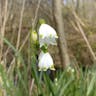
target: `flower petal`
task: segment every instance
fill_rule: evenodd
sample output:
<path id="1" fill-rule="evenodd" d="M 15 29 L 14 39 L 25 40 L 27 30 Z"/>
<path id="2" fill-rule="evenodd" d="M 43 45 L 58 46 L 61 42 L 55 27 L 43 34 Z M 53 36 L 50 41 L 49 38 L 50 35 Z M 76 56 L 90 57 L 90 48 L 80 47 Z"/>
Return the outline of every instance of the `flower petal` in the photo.
<path id="1" fill-rule="evenodd" d="M 44 53 L 42 50 L 39 56 L 39 61 L 38 66 L 40 71 L 41 70 L 46 71 L 48 69 L 54 70 L 53 60 L 51 56 L 48 52 Z"/>
<path id="2" fill-rule="evenodd" d="M 55 71 L 54 65 L 53 64 L 50 68 L 50 70 L 54 70 Z"/>
<path id="3" fill-rule="evenodd" d="M 58 37 L 56 32 L 52 27 L 47 24 L 41 24 L 40 28 L 39 29 L 39 37 L 40 49 L 44 44 L 51 45 L 49 44 L 53 45 L 57 45 L 56 40 Z"/>

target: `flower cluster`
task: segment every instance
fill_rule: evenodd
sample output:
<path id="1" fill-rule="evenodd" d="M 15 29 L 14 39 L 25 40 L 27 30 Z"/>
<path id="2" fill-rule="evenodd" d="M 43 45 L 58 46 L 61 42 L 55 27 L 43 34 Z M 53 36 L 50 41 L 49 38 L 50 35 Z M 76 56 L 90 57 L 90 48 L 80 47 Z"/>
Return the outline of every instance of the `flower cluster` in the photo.
<path id="1" fill-rule="evenodd" d="M 39 71 L 46 71 L 47 69 L 54 70 L 55 70 L 53 60 L 49 52 L 44 50 L 47 50 L 49 45 L 57 45 L 56 40 L 58 37 L 56 32 L 52 27 L 47 24 L 41 24 L 40 28 L 39 29 L 39 42 L 41 50 L 40 54 L 39 55 L 39 64 L 38 62 Z"/>

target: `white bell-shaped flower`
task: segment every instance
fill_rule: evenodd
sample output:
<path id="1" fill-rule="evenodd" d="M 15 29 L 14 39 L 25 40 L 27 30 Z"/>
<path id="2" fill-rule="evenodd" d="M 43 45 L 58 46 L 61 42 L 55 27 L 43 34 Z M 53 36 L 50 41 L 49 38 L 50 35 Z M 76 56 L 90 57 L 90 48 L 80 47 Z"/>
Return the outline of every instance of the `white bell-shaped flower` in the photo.
<path id="1" fill-rule="evenodd" d="M 44 53 L 42 50 L 39 56 L 39 64 L 38 62 L 39 71 L 47 71 L 47 69 L 54 70 L 55 70 L 52 57 L 51 56 L 49 53 L 49 52 Z"/>
<path id="2" fill-rule="evenodd" d="M 58 38 L 56 31 L 50 26 L 47 24 L 41 24 L 40 28 L 39 29 L 39 43 L 41 48 L 44 44 L 51 45 L 49 44 L 53 45 L 57 45 L 56 40 L 56 38 Z"/>

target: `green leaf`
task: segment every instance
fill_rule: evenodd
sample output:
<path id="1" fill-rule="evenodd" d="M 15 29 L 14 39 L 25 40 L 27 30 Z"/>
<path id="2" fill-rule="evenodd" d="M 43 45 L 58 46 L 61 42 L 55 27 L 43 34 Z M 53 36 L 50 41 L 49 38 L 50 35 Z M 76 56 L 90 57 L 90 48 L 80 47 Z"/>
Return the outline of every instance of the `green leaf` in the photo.
<path id="1" fill-rule="evenodd" d="M 94 84 L 96 80 L 96 75 L 94 74 L 92 79 L 87 90 L 87 96 L 89 96 L 92 90 L 95 90 L 93 89 L 94 85 Z"/>

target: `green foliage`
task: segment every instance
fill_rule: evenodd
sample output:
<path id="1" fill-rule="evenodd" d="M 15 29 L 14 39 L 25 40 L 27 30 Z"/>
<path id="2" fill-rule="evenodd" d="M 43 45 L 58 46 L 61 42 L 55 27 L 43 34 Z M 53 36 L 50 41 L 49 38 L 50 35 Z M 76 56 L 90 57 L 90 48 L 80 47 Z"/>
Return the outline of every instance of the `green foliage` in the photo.
<path id="1" fill-rule="evenodd" d="M 41 49 L 44 53 L 48 52 L 48 49 L 46 43 L 45 45 L 41 47 Z"/>
<path id="2" fill-rule="evenodd" d="M 96 88 L 96 78 L 95 71 L 90 70 L 92 71 L 86 70 L 84 73 L 81 69 L 79 75 L 78 75 L 76 71 L 72 73 L 71 71 L 67 71 L 67 69 L 66 69 L 63 71 L 57 72 L 56 70 L 56 78 L 55 76 L 54 81 L 51 80 L 47 72 L 41 73 L 43 72 L 40 73 L 40 77 L 42 73 L 42 75 L 42 78 L 40 83 L 39 80 L 41 77 L 39 79 L 39 75 L 37 76 L 36 81 L 37 82 L 36 85 L 38 85 L 38 94 L 41 96 L 42 93 L 42 96 L 95 96 L 96 94 L 95 90 Z M 39 73 L 35 71 L 37 75 Z M 35 69 L 36 71 L 36 68 Z"/>
<path id="3" fill-rule="evenodd" d="M 0 64 L 0 78 L 2 78 L 3 84 L 0 80 L 0 84 L 2 84 L 2 87 L 0 88 L 0 95 L 1 93 L 1 92 L 5 91 L 8 96 L 30 96 L 29 93 L 30 88 L 29 83 L 31 79 L 34 79 L 35 83 L 34 81 L 32 92 L 32 96 L 96 96 L 96 72 L 95 70 L 96 68 L 93 66 L 95 68 L 87 69 L 84 71 L 81 69 L 73 71 L 67 69 L 63 70 L 57 70 L 55 71 L 55 75 L 52 80 L 49 75 L 53 75 L 50 73 L 50 74 L 47 72 L 40 72 L 38 71 L 37 62 L 38 64 L 35 51 L 33 51 L 35 45 L 32 45 L 30 51 L 32 53 L 31 56 L 30 70 L 28 68 L 28 67 L 24 61 L 22 57 L 23 57 L 21 53 L 17 51 L 15 47 L 6 39 L 4 37 L 4 41 L 15 53 L 17 62 L 18 62 L 22 63 L 22 69 L 19 67 L 15 66 L 15 69 L 14 69 L 18 78 L 17 82 L 15 85 L 14 78 L 15 78 L 14 73 L 8 74 L 7 75 L 7 71 L 4 69 L 3 65 Z M 30 72 L 30 74 L 29 75 L 29 70 Z M 10 72 L 15 72 L 13 71 L 12 71 Z M 1 89 L 3 89 L 3 91 L 2 91 Z M 45 46 L 44 48 L 46 49 Z M 29 78 L 30 76 L 30 80 Z M 13 76 L 10 76 L 11 75 Z M 12 78 L 9 78 L 10 77 Z"/>

